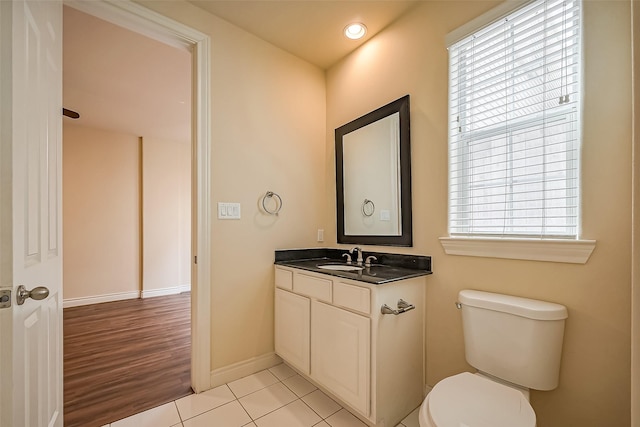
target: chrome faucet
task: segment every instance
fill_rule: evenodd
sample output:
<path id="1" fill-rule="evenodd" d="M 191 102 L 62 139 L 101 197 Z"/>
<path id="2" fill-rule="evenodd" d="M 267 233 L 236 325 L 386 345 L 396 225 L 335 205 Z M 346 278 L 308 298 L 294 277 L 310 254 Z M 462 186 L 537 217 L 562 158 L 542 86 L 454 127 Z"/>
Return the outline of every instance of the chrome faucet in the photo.
<path id="1" fill-rule="evenodd" d="M 361 248 L 356 246 L 349 250 L 349 251 L 352 255 L 354 251 L 357 251 L 357 265 L 361 266 L 363 263 L 362 251 Z"/>

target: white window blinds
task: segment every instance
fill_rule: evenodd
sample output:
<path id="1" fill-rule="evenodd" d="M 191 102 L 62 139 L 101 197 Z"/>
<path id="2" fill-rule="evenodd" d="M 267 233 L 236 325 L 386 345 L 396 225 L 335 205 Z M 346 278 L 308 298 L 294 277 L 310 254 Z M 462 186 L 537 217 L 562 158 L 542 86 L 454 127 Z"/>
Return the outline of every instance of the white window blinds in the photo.
<path id="1" fill-rule="evenodd" d="M 580 154 L 580 51 L 580 1 L 537 0 L 449 46 L 449 91 L 450 124 L 449 133 L 449 228 L 451 236 L 482 236 L 579 238 Z"/>

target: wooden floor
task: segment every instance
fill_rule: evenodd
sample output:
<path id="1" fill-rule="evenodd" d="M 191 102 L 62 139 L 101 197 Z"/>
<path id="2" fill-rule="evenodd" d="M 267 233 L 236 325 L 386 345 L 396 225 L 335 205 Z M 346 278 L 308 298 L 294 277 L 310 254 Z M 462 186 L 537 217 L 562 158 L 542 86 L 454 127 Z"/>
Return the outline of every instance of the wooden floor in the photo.
<path id="1" fill-rule="evenodd" d="M 100 426 L 190 394 L 190 360 L 191 350 L 190 327 L 190 293 L 175 295 L 105 303 L 64 309 L 64 427 L 85 427 Z"/>

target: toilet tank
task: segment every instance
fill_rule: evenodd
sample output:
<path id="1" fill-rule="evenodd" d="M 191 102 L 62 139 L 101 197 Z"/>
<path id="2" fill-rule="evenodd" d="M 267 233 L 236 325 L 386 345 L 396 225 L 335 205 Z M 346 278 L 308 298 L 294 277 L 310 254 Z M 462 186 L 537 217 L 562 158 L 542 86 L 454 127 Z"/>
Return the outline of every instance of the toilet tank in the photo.
<path id="1" fill-rule="evenodd" d="M 559 304 L 518 297 L 472 290 L 463 290 L 458 294 L 462 313 L 466 360 L 471 365 L 480 371 L 526 388 L 541 390 L 551 390 L 556 388 L 558 384 L 565 320 L 567 316 L 567 308 Z"/>

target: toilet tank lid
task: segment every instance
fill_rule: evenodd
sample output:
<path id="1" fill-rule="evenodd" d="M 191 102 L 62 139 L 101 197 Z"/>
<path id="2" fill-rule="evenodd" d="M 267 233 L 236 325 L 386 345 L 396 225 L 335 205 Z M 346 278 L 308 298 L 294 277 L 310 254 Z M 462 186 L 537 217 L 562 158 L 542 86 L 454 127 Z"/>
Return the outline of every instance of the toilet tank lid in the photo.
<path id="1" fill-rule="evenodd" d="M 498 311 L 537 320 L 559 320 L 566 319 L 568 315 L 566 307 L 560 304 L 537 300 L 507 295 L 486 292 L 474 290 L 463 290 L 459 292 L 459 302 L 464 305 Z"/>

